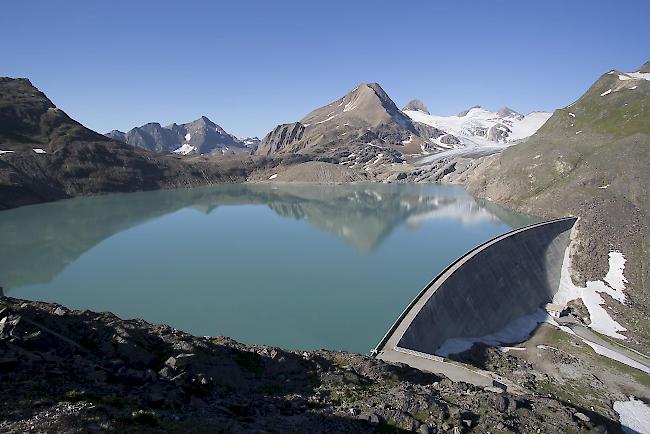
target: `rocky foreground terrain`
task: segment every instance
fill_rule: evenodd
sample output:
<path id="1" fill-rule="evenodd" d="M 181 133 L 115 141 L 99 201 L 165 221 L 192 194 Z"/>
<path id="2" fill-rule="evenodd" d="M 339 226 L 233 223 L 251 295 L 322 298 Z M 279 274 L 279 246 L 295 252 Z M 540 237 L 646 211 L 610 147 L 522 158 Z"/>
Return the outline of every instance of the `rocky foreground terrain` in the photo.
<path id="1" fill-rule="evenodd" d="M 196 337 L 164 325 L 153 325 L 140 320 L 121 320 L 112 314 L 69 310 L 58 305 L 25 301 L 4 297 L 0 301 L 0 391 L 6 399 L 0 401 L 0 431 L 5 432 L 318 432 L 389 432 L 416 431 L 422 433 L 513 432 L 621 432 L 618 423 L 593 411 L 552 397 L 530 392 L 514 395 L 496 388 L 483 389 L 402 366 L 390 364 L 364 356 L 332 351 L 296 352 L 261 346 L 247 346 L 223 337 Z"/>

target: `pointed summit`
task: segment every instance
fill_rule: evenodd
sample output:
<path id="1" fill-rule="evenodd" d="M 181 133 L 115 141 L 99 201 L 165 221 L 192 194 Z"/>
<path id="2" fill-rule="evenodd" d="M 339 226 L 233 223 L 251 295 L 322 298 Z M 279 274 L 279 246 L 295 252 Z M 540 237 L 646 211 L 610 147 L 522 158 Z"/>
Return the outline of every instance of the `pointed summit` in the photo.
<path id="1" fill-rule="evenodd" d="M 298 122 L 278 126 L 264 138 L 256 153 L 260 155 L 267 155 L 275 153 L 323 153 L 325 146 L 328 152 L 347 147 L 351 144 L 398 147 L 413 154 L 419 152 L 422 141 L 414 124 L 395 104 L 378 83 L 362 83 L 337 100 L 311 112 Z"/>
<path id="2" fill-rule="evenodd" d="M 386 122 L 395 121 L 402 124 L 409 123 L 408 118 L 401 112 L 378 83 L 362 83 L 349 92 L 343 97 L 325 106 L 311 112 L 300 121 L 305 127 L 318 125 L 327 126 L 331 123 L 344 124 L 366 128 L 375 127 Z"/>
<path id="3" fill-rule="evenodd" d="M 650 61 L 647 61 L 647 62 L 643 64 L 639 70 L 639 72 L 644 73 L 650 73 Z"/>
<path id="4" fill-rule="evenodd" d="M 409 101 L 406 106 L 401 110 L 406 111 L 417 111 L 422 112 L 426 114 L 430 114 L 427 107 L 421 100 L 417 99 L 412 99 L 414 100 Z"/>

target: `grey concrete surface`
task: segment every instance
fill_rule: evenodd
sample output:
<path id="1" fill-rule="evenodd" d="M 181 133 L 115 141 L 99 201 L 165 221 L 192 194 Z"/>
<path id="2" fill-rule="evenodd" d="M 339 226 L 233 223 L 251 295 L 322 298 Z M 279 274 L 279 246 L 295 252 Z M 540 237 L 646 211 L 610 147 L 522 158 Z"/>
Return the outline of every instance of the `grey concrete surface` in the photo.
<path id="1" fill-rule="evenodd" d="M 456 338 L 471 338 L 497 333 L 515 319 L 532 314 L 551 300 L 558 288 L 564 252 L 568 244 L 571 230 L 577 219 L 570 217 L 535 224 L 512 231 L 487 242 L 464 255 L 442 272 L 417 296 L 400 316 L 374 351 L 378 358 L 409 364 L 413 352 L 434 356 L 436 351 L 446 340 Z M 444 373 L 447 368 L 434 358 L 427 358 L 417 362 L 429 366 L 428 371 Z M 473 383 L 473 375 L 467 374 L 465 381 Z M 410 353 L 408 357 L 403 356 L 405 350 Z"/>

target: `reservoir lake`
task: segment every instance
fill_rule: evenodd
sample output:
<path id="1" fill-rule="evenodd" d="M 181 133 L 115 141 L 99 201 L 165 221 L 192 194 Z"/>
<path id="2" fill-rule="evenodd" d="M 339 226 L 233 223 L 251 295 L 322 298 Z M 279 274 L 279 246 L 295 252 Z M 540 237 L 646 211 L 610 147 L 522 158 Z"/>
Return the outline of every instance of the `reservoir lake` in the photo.
<path id="1" fill-rule="evenodd" d="M 475 200 L 460 187 L 418 184 L 356 184 L 336 185 L 274 184 L 245 184 L 201 188 L 86 197 L 24 207 L 0 212 L 0 283 L 6 296 L 59 303 L 70 308 L 112 312 L 123 318 L 142 318 L 153 323 L 164 323 L 197 335 L 224 335 L 248 344 L 262 344 L 294 349 L 330 349 L 369 353 L 413 297 L 446 266 L 474 247 L 494 237 L 539 220 Z"/>

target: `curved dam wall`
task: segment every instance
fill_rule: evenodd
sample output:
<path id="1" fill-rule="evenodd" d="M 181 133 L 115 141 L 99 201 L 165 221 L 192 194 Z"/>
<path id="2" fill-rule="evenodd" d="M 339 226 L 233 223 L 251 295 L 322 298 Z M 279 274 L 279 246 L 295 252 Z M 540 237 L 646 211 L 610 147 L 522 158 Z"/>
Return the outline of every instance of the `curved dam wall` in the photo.
<path id="1" fill-rule="evenodd" d="M 532 225 L 512 231 L 487 242 L 469 252 L 452 264 L 432 281 L 413 301 L 401 315 L 379 345 L 376 351 L 393 350 L 407 350 L 433 355 L 447 340 L 466 339 L 496 334 L 512 325 L 513 321 L 538 313 L 551 300 L 558 289 L 563 259 L 576 218 L 563 218 Z"/>

